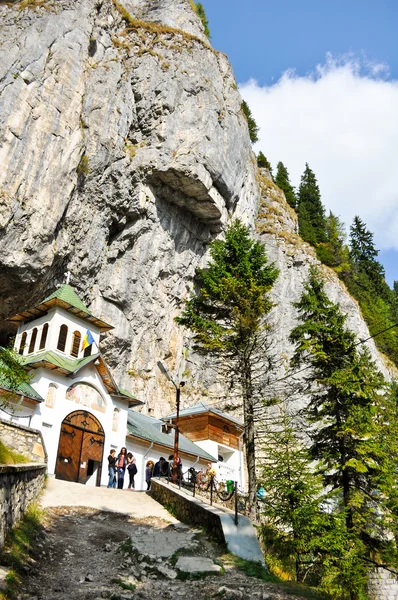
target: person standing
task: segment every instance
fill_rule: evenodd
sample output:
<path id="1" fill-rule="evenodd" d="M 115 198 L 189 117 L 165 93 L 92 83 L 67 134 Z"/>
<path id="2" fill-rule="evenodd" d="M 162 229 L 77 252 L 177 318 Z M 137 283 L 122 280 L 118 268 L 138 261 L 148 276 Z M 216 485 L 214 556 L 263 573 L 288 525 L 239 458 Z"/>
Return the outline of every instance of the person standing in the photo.
<path id="1" fill-rule="evenodd" d="M 136 459 L 135 458 L 132 454 L 133 453 L 128 453 L 127 458 L 128 456 L 128 463 L 127 467 L 129 476 L 129 482 L 128 489 L 135 489 L 135 485 L 134 478 L 137 473 Z"/>
<path id="2" fill-rule="evenodd" d="M 151 486 L 151 482 L 153 471 L 154 466 L 154 462 L 152 460 L 148 460 L 146 464 L 145 475 L 145 480 L 147 484 L 147 491 L 149 491 Z"/>
<path id="3" fill-rule="evenodd" d="M 123 489 L 124 481 L 125 471 L 127 464 L 127 451 L 126 447 L 122 447 L 116 461 L 118 478 L 118 483 L 117 485 L 118 489 Z"/>
<path id="4" fill-rule="evenodd" d="M 111 448 L 108 458 L 108 474 L 109 478 L 107 488 L 116 488 L 116 463 L 115 450 Z"/>

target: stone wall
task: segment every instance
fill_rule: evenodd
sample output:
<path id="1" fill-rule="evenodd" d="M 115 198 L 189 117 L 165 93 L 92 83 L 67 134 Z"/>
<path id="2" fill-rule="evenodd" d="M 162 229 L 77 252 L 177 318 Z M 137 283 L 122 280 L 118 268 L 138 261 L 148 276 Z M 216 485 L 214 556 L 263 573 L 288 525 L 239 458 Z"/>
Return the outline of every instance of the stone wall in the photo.
<path id="1" fill-rule="evenodd" d="M 21 465 L 0 465 L 0 547 L 2 546 L 8 533 L 18 522 L 23 516 L 30 504 L 37 496 L 43 487 L 46 471 L 46 464 L 26 463 Z"/>
<path id="2" fill-rule="evenodd" d="M 236 526 L 234 512 L 227 509 L 223 509 L 203 503 L 199 498 L 190 496 L 186 490 L 180 490 L 176 487 L 160 480 L 152 480 L 152 497 L 162 504 L 173 514 L 183 522 L 203 527 L 210 535 L 225 544 L 228 551 L 243 559 L 258 562 L 265 566 L 263 555 L 261 551 L 255 530 L 250 520 L 243 515 L 239 515 L 238 522 Z"/>
<path id="3" fill-rule="evenodd" d="M 0 419 L 0 439 L 6 446 L 23 455 L 33 462 L 38 463 L 47 463 L 47 454 L 41 432 L 35 429 L 29 428 L 25 426 Z"/>
<path id="4" fill-rule="evenodd" d="M 385 569 L 379 569 L 370 573 L 368 589 L 369 593 L 369 600 L 398 600 L 398 584 L 397 577 Z"/>
<path id="5" fill-rule="evenodd" d="M 181 521 L 185 523 L 204 527 L 207 532 L 223 543 L 225 542 L 223 530 L 218 512 L 218 510 L 210 506 L 203 505 L 201 500 L 194 498 L 188 498 L 173 487 L 168 484 L 152 478 L 151 491 L 152 497 L 164 506 Z"/>

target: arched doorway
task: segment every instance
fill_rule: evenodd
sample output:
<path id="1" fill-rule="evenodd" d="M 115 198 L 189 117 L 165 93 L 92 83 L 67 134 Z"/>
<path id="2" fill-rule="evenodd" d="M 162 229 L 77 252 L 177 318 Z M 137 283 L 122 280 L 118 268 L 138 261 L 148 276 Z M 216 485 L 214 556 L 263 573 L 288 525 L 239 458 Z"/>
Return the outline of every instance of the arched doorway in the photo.
<path id="1" fill-rule="evenodd" d="M 69 414 L 62 422 L 56 463 L 55 474 L 57 479 L 99 486 L 100 484 L 105 435 L 100 422 L 90 412 L 79 410 Z"/>

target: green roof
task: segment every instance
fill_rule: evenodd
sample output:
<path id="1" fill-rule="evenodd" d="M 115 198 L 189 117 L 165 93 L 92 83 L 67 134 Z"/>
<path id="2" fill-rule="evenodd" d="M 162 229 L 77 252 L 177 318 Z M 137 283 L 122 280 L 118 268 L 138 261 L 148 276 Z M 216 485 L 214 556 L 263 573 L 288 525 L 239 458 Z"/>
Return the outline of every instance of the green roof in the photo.
<path id="1" fill-rule="evenodd" d="M 127 427 L 130 435 L 135 437 L 141 439 L 163 446 L 172 450 L 174 449 L 174 435 L 163 433 L 161 429 L 164 424 L 164 422 L 144 414 L 129 410 Z M 198 456 L 210 462 L 217 462 L 217 459 L 212 456 L 196 444 L 184 436 L 180 432 L 179 437 L 179 450 L 184 453 L 197 457 Z"/>
<path id="2" fill-rule="evenodd" d="M 15 394 L 24 396 L 42 403 L 44 400 L 34 389 L 28 382 L 24 382 L 16 388 L 12 386 L 10 381 L 7 377 L 7 366 L 3 362 L 0 355 L 0 389 L 6 390 L 8 392 Z"/>
<path id="3" fill-rule="evenodd" d="M 51 369 L 51 365 L 56 369 L 63 371 L 66 374 L 76 373 L 85 366 L 90 363 L 100 359 L 100 364 L 97 369 L 110 395 L 112 395 L 135 400 L 135 405 L 142 404 L 137 398 L 127 391 L 117 385 L 109 371 L 100 353 L 78 359 L 64 356 L 49 350 L 21 357 L 22 364 L 29 365 L 34 368 L 40 366 Z"/>
<path id="4" fill-rule="evenodd" d="M 97 327 L 102 331 L 109 331 L 114 327 L 92 314 L 84 303 L 83 303 L 74 290 L 69 284 L 64 284 L 55 291 L 43 301 L 33 307 L 29 308 L 10 318 L 8 320 L 18 325 L 22 322 L 28 322 L 38 318 L 46 314 L 49 310 L 55 306 L 62 308 L 79 318 Z"/>
<path id="5" fill-rule="evenodd" d="M 84 366 L 97 358 L 100 354 L 93 355 L 79 359 L 65 357 L 53 351 L 44 351 L 36 354 L 32 354 L 22 357 L 22 363 L 26 365 L 31 365 L 36 363 L 45 362 L 50 363 L 56 367 L 71 373 L 79 370 Z"/>
<path id="6" fill-rule="evenodd" d="M 72 287 L 68 284 L 64 284 L 44 300 L 40 303 L 45 303 L 51 300 L 56 298 L 63 301 L 80 310 L 90 315 L 92 314 L 86 306 L 81 300 L 76 293 Z"/>

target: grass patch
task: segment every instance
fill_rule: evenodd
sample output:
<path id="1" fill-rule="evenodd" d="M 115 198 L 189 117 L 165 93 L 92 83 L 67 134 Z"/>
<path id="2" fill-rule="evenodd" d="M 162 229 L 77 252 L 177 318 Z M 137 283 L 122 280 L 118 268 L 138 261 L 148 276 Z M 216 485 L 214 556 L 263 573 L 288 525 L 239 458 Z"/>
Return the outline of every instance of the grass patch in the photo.
<path id="1" fill-rule="evenodd" d="M 89 162 L 88 157 L 84 154 L 83 154 L 78 165 L 77 170 L 78 173 L 84 176 L 87 176 L 89 172 Z"/>
<path id="2" fill-rule="evenodd" d="M 215 52 L 211 46 L 200 38 L 183 30 L 160 24 L 153 22 L 139 20 L 134 18 L 117 0 L 113 0 L 113 3 L 116 9 L 127 24 L 129 30 L 146 30 L 147 32 L 157 34 L 158 37 L 161 34 L 168 34 L 179 35 L 187 41 L 192 41 L 197 42 L 207 49 Z M 153 42 L 160 41 L 156 38 Z"/>
<path id="3" fill-rule="evenodd" d="M 294 595 L 311 600 L 326 600 L 327 597 L 317 592 L 308 586 L 294 582 L 281 580 L 278 576 L 271 572 L 259 562 L 248 561 L 231 554 L 228 555 L 221 557 L 224 561 L 234 565 L 237 568 L 243 572 L 249 577 L 253 577 L 263 581 L 277 584 L 288 595 Z"/>
<path id="4" fill-rule="evenodd" d="M 134 584 L 130 583 L 127 582 L 122 579 L 116 578 L 117 579 L 113 579 L 112 582 L 113 583 L 117 584 L 121 589 L 126 590 L 133 591 L 137 588 L 136 587 Z"/>
<path id="5" fill-rule="evenodd" d="M 7 465 L 18 464 L 30 462 L 28 458 L 12 450 L 3 444 L 0 439 L 0 464 Z"/>
<path id="6" fill-rule="evenodd" d="M 25 515 L 19 524 L 11 530 L 7 538 L 3 548 L 0 553 L 0 562 L 11 568 L 6 578 L 6 590 L 4 594 L 0 593 L 0 600 L 6 600 L 16 598 L 21 587 L 22 581 L 22 576 L 28 566 L 32 561 L 32 556 L 36 540 L 43 527 L 43 522 L 44 512 L 39 508 L 37 504 L 33 503 L 27 510 Z"/>

